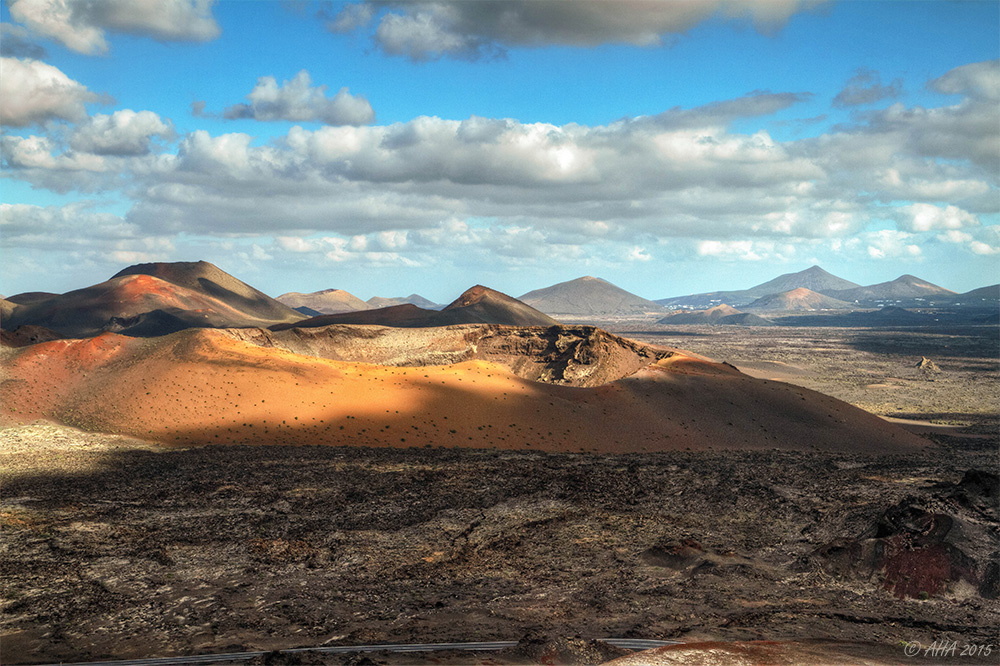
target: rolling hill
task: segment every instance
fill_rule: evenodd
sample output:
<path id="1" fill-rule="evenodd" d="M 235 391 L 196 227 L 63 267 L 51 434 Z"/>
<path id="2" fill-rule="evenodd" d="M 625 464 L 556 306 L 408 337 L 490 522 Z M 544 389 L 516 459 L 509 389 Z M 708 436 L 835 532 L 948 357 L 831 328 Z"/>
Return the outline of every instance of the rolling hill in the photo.
<path id="1" fill-rule="evenodd" d="M 984 305 L 993 304 L 1000 301 L 1000 284 L 986 286 L 956 295 L 955 300 L 968 305 L 977 305 L 982 304 Z"/>
<path id="2" fill-rule="evenodd" d="M 543 312 L 556 316 L 560 315 L 581 316 L 621 315 L 640 315 L 645 313 L 662 311 L 662 306 L 633 294 L 602 279 L 586 276 L 526 293 L 518 299 Z"/>
<path id="3" fill-rule="evenodd" d="M 759 298 L 746 306 L 746 310 L 782 312 L 826 310 L 852 310 L 852 304 L 832 298 L 805 288 L 797 288 L 792 290 Z"/>
<path id="4" fill-rule="evenodd" d="M 686 311 L 672 313 L 659 320 L 657 323 L 670 324 L 707 324 L 714 323 L 723 318 L 732 315 L 739 314 L 740 311 L 726 304 L 722 304 L 704 310 Z"/>
<path id="5" fill-rule="evenodd" d="M 18 305 L 28 305 L 46 300 L 58 296 L 58 294 L 47 292 L 25 292 L 5 298 L 9 301 Z"/>
<path id="6" fill-rule="evenodd" d="M 772 321 L 754 314 L 740 311 L 724 304 L 705 310 L 683 311 L 670 314 L 661 319 L 656 323 L 671 325 L 728 325 L 751 326 L 775 326 Z"/>
<path id="7" fill-rule="evenodd" d="M 720 325 L 747 326 L 764 327 L 777 325 L 775 322 L 767 318 L 748 312 L 740 312 L 719 319 L 715 324 Z"/>
<path id="8" fill-rule="evenodd" d="M 405 297 L 372 297 L 365 302 L 373 308 L 383 308 L 397 305 L 412 304 L 423 309 L 434 310 L 441 309 L 445 306 L 433 302 L 415 293 Z"/>
<path id="9" fill-rule="evenodd" d="M 290 292 L 278 296 L 276 300 L 293 309 L 303 312 L 302 308 L 321 314 L 332 314 L 367 310 L 373 308 L 369 304 L 346 291 L 341 289 L 327 289 L 320 291 L 309 293 Z"/>

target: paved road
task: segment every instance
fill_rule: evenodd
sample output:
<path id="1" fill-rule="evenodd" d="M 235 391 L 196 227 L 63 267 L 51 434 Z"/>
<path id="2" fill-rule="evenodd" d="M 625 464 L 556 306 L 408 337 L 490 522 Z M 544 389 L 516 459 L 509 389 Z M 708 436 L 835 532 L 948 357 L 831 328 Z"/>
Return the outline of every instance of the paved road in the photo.
<path id="1" fill-rule="evenodd" d="M 397 644 L 349 646 L 302 647 L 282 650 L 279 652 L 289 654 L 311 652 L 333 654 L 382 651 L 399 653 L 406 652 L 451 651 L 496 651 L 515 647 L 518 641 L 498 641 L 492 642 Z M 200 655 L 91 662 L 63 662 L 59 664 L 49 664 L 43 666 L 171 666 L 175 664 L 208 664 L 247 661 L 267 653 L 263 651 L 242 652 Z M 643 650 L 680 643 L 680 641 L 666 641 L 647 639 L 633 639 L 609 638 L 600 640 L 617 647 L 636 650 Z"/>

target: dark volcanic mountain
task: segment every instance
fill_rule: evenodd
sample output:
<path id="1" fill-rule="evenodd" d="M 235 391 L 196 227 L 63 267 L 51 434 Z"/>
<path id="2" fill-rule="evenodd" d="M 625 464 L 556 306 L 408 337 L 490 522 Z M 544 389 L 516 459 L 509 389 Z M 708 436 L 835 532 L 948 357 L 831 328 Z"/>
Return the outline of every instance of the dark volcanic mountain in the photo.
<path id="1" fill-rule="evenodd" d="M 541 311 L 555 315 L 594 316 L 592 315 L 639 315 L 663 310 L 658 304 L 633 294 L 602 279 L 589 276 L 580 278 L 529 292 L 521 296 L 519 300 Z"/>
<path id="2" fill-rule="evenodd" d="M 805 288 L 798 288 L 786 292 L 764 296 L 745 306 L 747 310 L 768 311 L 802 311 L 825 310 L 848 310 L 852 308 L 851 304 L 824 295 Z"/>
<path id="3" fill-rule="evenodd" d="M 842 316 L 854 318 L 860 326 L 922 326 L 934 324 L 935 319 L 934 315 L 917 312 L 894 306 L 888 306 L 877 310 L 862 312 L 855 312 Z"/>
<path id="4" fill-rule="evenodd" d="M 929 299 L 940 298 L 944 300 L 950 300 L 956 293 L 910 275 L 903 275 L 894 280 L 873 285 L 829 292 L 828 295 L 844 301 L 862 303 L 871 303 L 889 301 L 911 301 L 919 299 Z"/>
<path id="5" fill-rule="evenodd" d="M 784 274 L 771 280 L 745 290 L 710 292 L 686 296 L 658 299 L 656 303 L 669 307 L 682 307 L 707 308 L 724 302 L 736 307 L 746 305 L 759 298 L 800 288 L 805 288 L 818 293 L 825 294 L 832 291 L 856 288 L 857 284 L 830 274 L 818 266 L 813 266 L 800 272 Z"/>
<path id="6" fill-rule="evenodd" d="M 306 309 L 319 314 L 332 314 L 367 310 L 373 307 L 345 290 L 339 289 L 328 289 L 310 293 L 291 292 L 278 296 L 276 300 L 297 311 L 302 312 Z"/>
<path id="7" fill-rule="evenodd" d="M 944 311 L 937 310 L 932 313 L 919 312 L 895 306 L 888 306 L 874 310 L 830 311 L 808 315 L 796 314 L 775 319 L 777 325 L 869 328 L 953 327 L 959 325 L 998 324 L 996 312 L 985 313 L 979 309 L 969 308 L 968 310 L 961 308 Z"/>
<path id="8" fill-rule="evenodd" d="M 411 328 L 433 327 L 475 323 L 527 326 L 545 326 L 558 325 L 558 321 L 511 297 L 478 284 L 465 292 L 441 311 L 428 310 L 409 304 L 356 312 L 320 316 L 296 323 L 285 323 L 272 326 L 271 330 L 278 331 L 290 328 L 309 328 L 340 324 L 361 324 Z"/>
<path id="9" fill-rule="evenodd" d="M 535 326 L 558 325 L 558 321 L 520 300 L 483 286 L 477 285 L 464 292 L 460 297 L 443 309 L 440 313 L 442 319 L 450 320 L 448 324 L 473 323 L 489 323 L 522 326 Z"/>
<path id="10" fill-rule="evenodd" d="M 301 315 L 207 262 L 180 262 L 136 265 L 125 269 L 107 281 L 90 287 L 30 302 L 15 309 L 11 316 L 10 326 L 31 325 L 42 326 L 69 337 L 86 337 L 107 330 L 142 336 L 160 335 L 191 327 L 224 327 L 265 326 L 280 322 L 290 322 L 302 319 Z"/>
<path id="11" fill-rule="evenodd" d="M 245 283 L 208 262 L 184 262 L 140 264 L 126 268 L 113 277 L 132 275 L 149 275 L 181 287 L 202 293 L 220 302 L 223 306 L 235 310 L 237 320 L 241 316 L 248 321 L 278 321 L 295 320 L 301 317 L 291 309 L 276 300 Z"/>
<path id="12" fill-rule="evenodd" d="M 747 290 L 755 294 L 766 295 L 788 291 L 800 288 L 804 288 L 821 294 L 838 289 L 850 289 L 859 285 L 831 274 L 818 266 L 813 266 L 805 270 L 795 273 L 784 274 L 774 279 Z"/>
<path id="13" fill-rule="evenodd" d="M 955 297 L 955 300 L 966 305 L 985 305 L 995 303 L 1000 300 L 1000 284 L 997 284 L 989 286 L 983 287 L 960 294 Z"/>

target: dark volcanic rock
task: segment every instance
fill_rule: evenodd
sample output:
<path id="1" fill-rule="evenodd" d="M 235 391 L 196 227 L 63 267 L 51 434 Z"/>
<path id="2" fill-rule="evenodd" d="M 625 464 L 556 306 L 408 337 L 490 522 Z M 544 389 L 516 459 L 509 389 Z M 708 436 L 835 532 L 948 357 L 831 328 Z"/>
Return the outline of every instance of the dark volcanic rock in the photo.
<path id="1" fill-rule="evenodd" d="M 208 328 L 216 326 L 219 322 L 202 312 L 173 308 L 169 309 L 158 309 L 136 315 L 110 318 L 103 330 L 122 334 L 134 337 L 155 337 L 172 333 L 190 328 Z"/>
<path id="2" fill-rule="evenodd" d="M 379 653 L 321 656 L 329 663 L 536 664 L 561 637 L 674 638 L 685 644 L 627 658 L 622 664 L 900 664 L 903 641 L 995 644 L 1000 605 L 981 592 L 919 602 L 884 592 L 878 577 L 830 575 L 816 564 L 815 546 L 914 516 L 882 515 L 912 494 L 927 513 L 948 513 L 992 531 L 997 519 L 988 497 L 997 477 L 965 470 L 989 470 L 996 453 L 956 446 L 891 456 L 737 451 L 591 455 L 434 448 L 393 449 L 308 446 L 152 448 L 47 425 L 7 430 L 2 448 L 5 654 L 23 656 L 18 663 L 50 663 L 317 646 L 502 640 L 527 635 L 520 655 L 422 654 L 412 657 Z M 995 557 L 996 547 L 982 539 L 963 551 L 979 563 Z M 199 648 L 192 644 L 191 627 L 213 628 Z M 954 659 L 955 664 L 996 663 L 996 650 L 987 658 Z M 982 506 L 982 516 L 956 503 L 962 495 Z M 572 646 L 570 663 L 582 663 L 581 650 Z M 703 569 L 697 563 L 715 558 L 721 564 Z M 681 568 L 662 566 L 679 554 Z M 835 638 L 805 646 L 788 642 Z M 697 649 L 708 636 L 720 642 Z M 778 643 L 753 643 L 763 635 Z"/>
<path id="3" fill-rule="evenodd" d="M 63 337 L 57 333 L 41 326 L 23 325 L 11 330 L 5 330 L 0 331 L 0 340 L 3 346 L 14 347 L 22 347 L 39 343 L 60 339 Z"/>
<path id="4" fill-rule="evenodd" d="M 520 639 L 517 646 L 501 652 L 499 656 L 505 660 L 518 661 L 525 658 L 528 663 L 559 665 L 582 665 L 601 664 L 616 658 L 630 654 L 630 650 L 619 648 L 599 640 L 588 640 L 578 637 L 552 636 L 535 628 Z"/>
<path id="5" fill-rule="evenodd" d="M 585 387 L 601 385 L 630 375 L 651 363 L 672 355 L 671 351 L 619 337 L 592 326 L 508 326 L 488 324 L 474 324 L 436 327 L 401 328 L 354 325 L 329 325 L 324 327 L 286 328 L 281 330 L 233 329 L 227 332 L 234 337 L 262 346 L 282 348 L 292 352 L 336 360 L 404 366 L 441 365 L 477 359 L 499 363 L 521 377 L 535 381 Z M 419 309 L 410 304 L 386 309 Z M 380 311 L 372 310 L 354 315 L 366 316 Z"/>
<path id="6" fill-rule="evenodd" d="M 984 598 L 996 598 L 998 582 L 996 543 L 998 536 L 996 517 L 997 475 L 979 470 L 969 470 L 959 484 L 940 484 L 940 490 L 929 497 L 908 496 L 884 511 L 860 537 L 838 539 L 819 548 L 815 554 L 826 569 L 840 575 L 879 579 L 883 587 L 898 597 L 925 598 L 954 592 L 964 582 Z"/>

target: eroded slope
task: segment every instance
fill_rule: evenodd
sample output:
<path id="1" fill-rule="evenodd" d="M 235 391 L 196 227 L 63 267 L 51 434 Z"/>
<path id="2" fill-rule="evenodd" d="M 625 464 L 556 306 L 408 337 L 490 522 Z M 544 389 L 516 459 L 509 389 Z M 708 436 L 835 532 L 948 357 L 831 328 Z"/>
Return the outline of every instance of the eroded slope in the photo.
<path id="1" fill-rule="evenodd" d="M 230 329 L 225 332 L 234 338 L 262 347 L 274 347 L 301 354 L 334 360 L 397 366 L 445 365 L 473 360 L 483 360 L 503 366 L 517 376 L 528 380 L 582 387 L 599 386 L 628 376 L 653 362 L 682 353 L 678 350 L 655 347 L 616 336 L 591 326 L 518 327 L 483 324 L 410 329 L 355 325 L 333 325 L 320 328 L 297 328 L 275 331 L 256 329 Z"/>
<path id="2" fill-rule="evenodd" d="M 331 360 L 249 343 L 224 330 L 194 329 L 155 339 L 130 338 L 110 333 L 86 340 L 61 340 L 3 351 L 5 374 L 0 390 L 0 413 L 5 421 L 24 423 L 43 417 L 95 431 L 121 433 L 177 444 L 309 444 L 396 447 L 429 446 L 604 452 L 630 452 L 687 449 L 761 449 L 904 452 L 922 447 L 927 442 L 846 403 L 796 386 L 753 379 L 728 366 L 677 353 L 667 355 L 627 377 L 589 388 L 543 383 L 520 376 L 495 361 L 475 359 L 450 364 L 403 367 Z M 551 372 L 553 368 L 508 353 L 519 344 L 549 343 L 529 335 L 525 341 L 513 336 L 500 343 L 510 364 L 525 359 L 522 374 Z M 600 335 L 596 343 L 575 348 L 580 359 L 600 348 Z M 572 373 L 577 366 L 567 362 L 562 371 Z"/>

